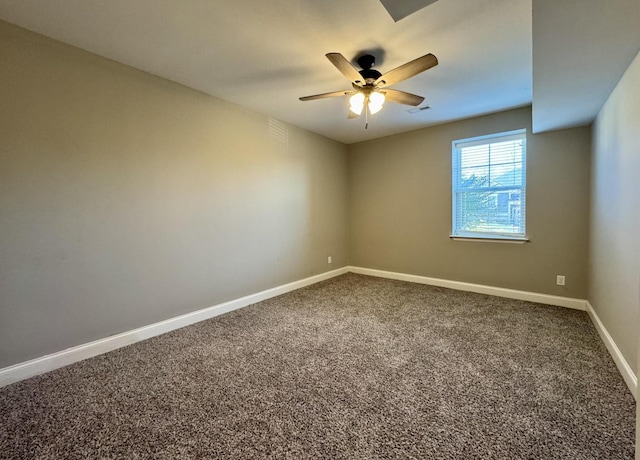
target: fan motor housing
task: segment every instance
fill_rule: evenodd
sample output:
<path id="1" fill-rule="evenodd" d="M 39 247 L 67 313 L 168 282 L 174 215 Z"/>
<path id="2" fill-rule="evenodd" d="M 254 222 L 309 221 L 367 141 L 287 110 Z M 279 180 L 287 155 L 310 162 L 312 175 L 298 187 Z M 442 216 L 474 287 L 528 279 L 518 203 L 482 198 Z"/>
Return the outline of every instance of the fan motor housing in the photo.
<path id="1" fill-rule="evenodd" d="M 378 71 L 374 69 L 365 69 L 358 71 L 368 84 L 369 83 L 378 79 L 382 74 Z"/>

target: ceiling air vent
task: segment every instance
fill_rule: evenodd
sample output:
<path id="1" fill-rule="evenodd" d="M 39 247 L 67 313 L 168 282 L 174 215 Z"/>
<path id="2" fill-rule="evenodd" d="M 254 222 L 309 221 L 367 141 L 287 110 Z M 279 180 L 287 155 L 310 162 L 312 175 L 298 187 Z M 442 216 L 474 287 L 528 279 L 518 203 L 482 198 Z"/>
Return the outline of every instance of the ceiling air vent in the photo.
<path id="1" fill-rule="evenodd" d="M 406 111 L 412 114 L 417 113 L 422 111 L 427 110 L 431 108 L 430 106 L 422 106 L 424 107 L 412 108 Z"/>

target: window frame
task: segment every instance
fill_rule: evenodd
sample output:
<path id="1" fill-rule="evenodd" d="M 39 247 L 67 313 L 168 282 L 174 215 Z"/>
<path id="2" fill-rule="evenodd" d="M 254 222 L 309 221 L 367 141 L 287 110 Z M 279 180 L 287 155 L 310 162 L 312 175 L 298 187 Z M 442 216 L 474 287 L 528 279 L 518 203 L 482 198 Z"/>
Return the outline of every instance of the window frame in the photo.
<path id="1" fill-rule="evenodd" d="M 504 132 L 496 133 L 452 141 L 452 176 L 452 231 L 449 237 L 455 240 L 472 241 L 489 241 L 523 243 L 529 241 L 527 234 L 526 203 L 526 193 L 527 185 L 526 181 L 527 143 L 527 129 L 520 129 Z M 519 189 L 520 193 L 521 220 L 523 229 L 523 233 L 507 232 L 494 232 L 486 231 L 480 232 L 460 230 L 457 227 L 458 222 L 457 218 L 458 206 L 457 194 L 462 190 L 459 186 L 461 175 L 461 169 L 460 164 L 463 147 L 471 147 L 477 145 L 483 145 L 508 141 L 515 139 L 521 139 L 523 143 L 521 169 L 521 186 L 504 186 L 482 187 L 482 191 L 491 192 L 496 192 Z M 492 166 L 490 160 L 486 167 Z"/>

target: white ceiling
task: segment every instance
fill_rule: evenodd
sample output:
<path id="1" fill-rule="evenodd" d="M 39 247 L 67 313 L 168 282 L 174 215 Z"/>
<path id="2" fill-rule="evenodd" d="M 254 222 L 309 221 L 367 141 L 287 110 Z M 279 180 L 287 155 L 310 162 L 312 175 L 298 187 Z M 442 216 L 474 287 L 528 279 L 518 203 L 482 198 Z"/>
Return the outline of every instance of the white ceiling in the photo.
<path id="1" fill-rule="evenodd" d="M 566 80 L 556 64 L 564 59 L 553 42 L 574 31 L 566 31 L 540 29 L 545 36 L 542 74 L 532 67 L 536 37 L 532 25 L 532 0 L 439 0 L 395 22 L 379 0 L 57 0 L 0 0 L 0 18 L 9 22 L 240 105 L 349 144 L 440 123 L 531 104 L 532 100 L 532 75 L 551 86 Z M 424 54 L 433 53 L 439 58 L 439 66 L 393 87 L 423 96 L 431 109 L 409 114 L 410 107 L 388 103 L 381 112 L 371 117 L 366 131 L 363 119 L 347 120 L 347 102 L 345 97 L 302 102 L 297 97 L 351 88 L 349 83 L 324 56 L 328 52 L 339 52 L 352 61 L 365 50 L 377 56 L 376 68 L 383 73 Z M 559 5 L 605 4 L 603 0 L 533 0 L 535 9 L 541 4 L 538 20 L 552 20 Z M 599 68 L 598 83 L 607 79 L 600 74 L 611 74 L 608 81 L 617 80 L 630 61 L 630 49 L 638 50 L 639 37 L 632 46 L 627 45 L 614 72 Z M 558 102 L 557 96 L 536 84 L 536 91 L 555 104 L 534 104 L 534 113 L 543 120 Z M 628 8 L 618 14 L 627 17 L 639 0 L 607 0 L 607 5 L 620 4 Z M 545 130 L 577 123 L 564 113 L 564 119 L 545 124 Z M 598 18 L 587 13 L 579 28 Z M 605 25 L 615 33 L 617 15 Z M 592 94 L 587 86 L 577 97 Z M 570 42 L 582 52 L 586 47 Z"/>
<path id="2" fill-rule="evenodd" d="M 583 125 L 591 122 L 640 48 L 640 0 L 535 0 L 533 14 L 533 132 Z"/>

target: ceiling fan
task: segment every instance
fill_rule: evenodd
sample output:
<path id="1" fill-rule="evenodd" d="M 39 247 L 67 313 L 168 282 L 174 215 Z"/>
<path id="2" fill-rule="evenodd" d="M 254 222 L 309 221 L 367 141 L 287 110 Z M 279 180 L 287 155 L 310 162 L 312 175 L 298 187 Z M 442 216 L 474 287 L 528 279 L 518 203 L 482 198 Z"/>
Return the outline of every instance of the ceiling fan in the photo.
<path id="1" fill-rule="evenodd" d="M 365 115 L 377 113 L 382 107 L 385 101 L 414 106 L 418 106 L 424 101 L 424 97 L 398 90 L 387 88 L 392 85 L 421 73 L 438 64 L 437 58 L 432 54 L 425 55 L 398 67 L 384 74 L 372 68 L 375 63 L 374 56 L 367 54 L 360 56 L 357 61 L 362 70 L 358 70 L 341 53 L 329 53 L 325 55 L 341 73 L 351 81 L 353 89 L 312 95 L 298 98 L 302 101 L 306 101 L 339 96 L 350 95 L 350 106 L 349 115 L 350 119 L 359 117 L 365 108 Z"/>

